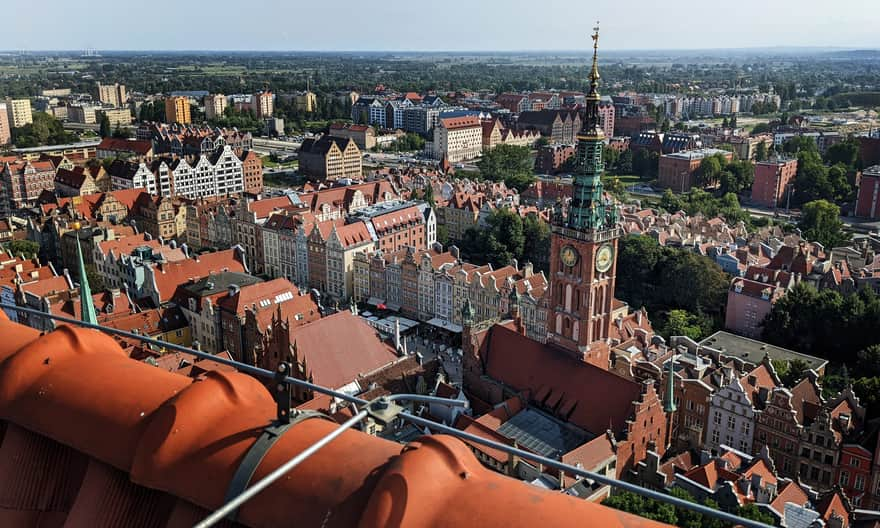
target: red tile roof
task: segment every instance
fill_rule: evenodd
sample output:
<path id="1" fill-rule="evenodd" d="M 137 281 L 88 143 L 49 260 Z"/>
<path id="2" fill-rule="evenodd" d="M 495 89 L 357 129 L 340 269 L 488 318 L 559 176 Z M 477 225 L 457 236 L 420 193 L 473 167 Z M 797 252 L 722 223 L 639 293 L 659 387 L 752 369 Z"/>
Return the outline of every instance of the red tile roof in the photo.
<path id="1" fill-rule="evenodd" d="M 474 115 L 475 116 L 467 116 L 443 118 L 439 119 L 442 126 L 448 130 L 454 130 L 468 128 L 481 127 L 479 117 Z"/>
<path id="2" fill-rule="evenodd" d="M 336 227 L 336 232 L 342 245 L 346 248 L 373 241 L 371 235 L 365 223 L 361 221 L 357 221 L 350 224 L 343 225 Z"/>
<path id="3" fill-rule="evenodd" d="M 518 390 L 529 390 L 534 400 L 560 400 L 558 409 L 572 408 L 568 421 L 594 434 L 604 433 L 610 426 L 615 433 L 621 433 L 626 427 L 626 421 L 632 413 L 633 403 L 640 398 L 641 386 L 595 366 L 573 359 L 547 345 L 532 340 L 504 326 L 496 325 L 490 329 L 489 348 L 483 356 L 486 363 L 486 374 Z M 602 394 L 602 406 L 591 404 L 596 394 Z"/>
<path id="4" fill-rule="evenodd" d="M 244 317 L 244 310 L 255 304 L 262 308 L 277 304 L 286 293 L 291 298 L 300 296 L 299 289 L 285 278 L 279 278 L 270 281 L 253 284 L 241 287 L 235 296 L 225 295 L 219 302 L 220 307 L 236 314 L 240 317 Z"/>
<path id="5" fill-rule="evenodd" d="M 221 505 L 232 476 L 255 439 L 275 415 L 275 403 L 260 381 L 236 372 L 210 372 L 199 382 L 128 358 L 112 339 L 95 331 L 65 327 L 41 337 L 39 332 L 10 322 L 0 312 L 0 331 L 5 337 L 0 352 L 0 432 L 4 437 L 0 450 L 0 525 L 11 526 L 190 526 Z M 461 442 L 442 435 L 428 436 L 406 447 L 350 429 L 242 507 L 237 521 L 242 527 L 288 527 L 292 519 L 305 526 L 387 526 L 448 528 L 478 524 L 486 528 L 541 524 L 566 528 L 583 525 L 583 518 L 603 527 L 661 527 L 662 525 L 559 493 L 533 488 L 484 468 Z M 306 419 L 281 436 L 256 470 L 254 482 L 338 427 L 330 420 Z"/>
<path id="6" fill-rule="evenodd" d="M 339 388 L 361 376 L 370 373 L 395 361 L 397 357 L 392 347 L 383 341 L 374 329 L 361 318 L 345 310 L 292 330 L 290 336 L 291 342 L 296 342 L 299 355 L 305 358 L 315 383 L 334 388 Z"/>
<path id="7" fill-rule="evenodd" d="M 211 253 L 204 254 L 195 259 L 188 259 L 180 261 L 159 264 L 153 269 L 159 294 L 160 302 L 165 302 L 171 299 L 179 285 L 185 284 L 191 279 L 196 280 L 207 276 L 211 273 L 217 273 L 225 271 L 238 272 L 246 272 L 244 266 L 235 249 L 230 249 Z"/>
<path id="8" fill-rule="evenodd" d="M 148 154 L 152 149 L 152 141 L 134 140 L 115 138 L 104 138 L 97 147 L 97 150 L 103 150 L 127 152 L 131 152 L 143 156 Z"/>
<path id="9" fill-rule="evenodd" d="M 66 276 L 60 275 L 55 277 L 42 278 L 36 281 L 27 283 L 21 285 L 21 289 L 26 292 L 40 297 L 44 297 L 50 294 L 69 291 L 71 287 Z"/>

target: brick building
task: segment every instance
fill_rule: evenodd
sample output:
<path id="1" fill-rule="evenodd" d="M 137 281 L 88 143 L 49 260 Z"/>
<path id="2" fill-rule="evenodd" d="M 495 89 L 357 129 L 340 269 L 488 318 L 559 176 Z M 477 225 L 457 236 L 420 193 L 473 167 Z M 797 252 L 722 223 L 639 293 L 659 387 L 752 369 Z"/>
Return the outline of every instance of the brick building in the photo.
<path id="1" fill-rule="evenodd" d="M 0 176 L 2 180 L 0 184 L 0 214 L 4 217 L 10 216 L 17 209 L 35 206 L 38 198 L 44 190 L 55 191 L 55 167 L 51 161 L 33 161 L 17 160 L 4 164 Z"/>
<path id="2" fill-rule="evenodd" d="M 583 126 L 580 112 L 568 110 L 554 110 L 546 109 L 544 110 L 522 112 L 518 118 L 516 128 L 523 130 L 535 130 L 552 143 L 575 144 L 576 136 Z"/>
<path id="3" fill-rule="evenodd" d="M 363 175 L 361 151 L 353 139 L 325 135 L 318 139 L 308 139 L 304 140 L 299 151 L 300 170 L 305 174 L 321 181 L 333 181 L 345 178 L 356 179 L 362 179 Z"/>
<path id="4" fill-rule="evenodd" d="M 262 160 L 253 150 L 248 150 L 243 152 L 240 158 L 242 162 L 242 168 L 244 183 L 244 192 L 256 195 L 262 193 L 263 189 L 263 169 Z"/>
<path id="5" fill-rule="evenodd" d="M 778 159 L 759 162 L 755 165 L 754 181 L 751 193 L 751 199 L 755 204 L 770 208 L 784 205 L 792 189 L 792 184 L 797 172 L 797 159 L 790 159 L 778 158 Z"/>
<path id="6" fill-rule="evenodd" d="M 728 299 L 726 309 L 725 328 L 741 335 L 754 338 L 760 337 L 762 328 L 761 324 L 766 316 L 770 313 L 772 306 L 784 293 L 784 289 L 776 285 L 759 282 L 745 278 L 734 278 L 728 293 Z"/>
<path id="7" fill-rule="evenodd" d="M 562 171 L 563 166 L 575 153 L 575 148 L 571 145 L 555 144 L 543 146 L 539 149 L 535 163 L 535 171 L 540 174 L 555 174 Z"/>
<path id="8" fill-rule="evenodd" d="M 732 160 L 733 154 L 728 151 L 706 148 L 708 149 L 689 150 L 660 155 L 658 174 L 658 184 L 673 191 L 682 193 L 690 191 L 696 184 L 696 177 L 701 163 L 704 158 L 718 154 L 722 155 L 728 161 Z"/>
<path id="9" fill-rule="evenodd" d="M 880 218 L 880 165 L 874 165 L 863 170 L 859 186 L 855 215 L 859 217 L 873 219 Z"/>

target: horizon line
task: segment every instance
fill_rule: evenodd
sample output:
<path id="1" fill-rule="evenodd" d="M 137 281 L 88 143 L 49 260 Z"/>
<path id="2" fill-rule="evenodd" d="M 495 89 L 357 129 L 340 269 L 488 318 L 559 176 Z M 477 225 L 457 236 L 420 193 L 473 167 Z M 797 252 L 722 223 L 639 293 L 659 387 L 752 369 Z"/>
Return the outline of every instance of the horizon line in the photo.
<path id="1" fill-rule="evenodd" d="M 338 53 L 347 54 L 370 53 L 420 54 L 437 53 L 451 54 L 458 53 L 528 53 L 532 54 L 553 53 L 567 53 L 571 54 L 592 53 L 592 48 L 576 49 L 426 49 L 419 50 L 403 49 L 248 49 L 198 49 L 176 48 L 155 49 L 139 48 L 87 48 L 49 49 L 12 49 L 0 50 L 0 54 L 43 53 L 81 53 L 85 51 L 118 53 L 139 52 L 239 53 L 318 53 L 325 54 Z M 836 45 L 832 46 L 804 45 L 755 45 L 757 46 L 700 48 L 608 48 L 602 50 L 607 53 L 636 52 L 708 52 L 794 50 L 815 51 L 821 50 L 834 51 L 880 51 L 880 47 Z"/>

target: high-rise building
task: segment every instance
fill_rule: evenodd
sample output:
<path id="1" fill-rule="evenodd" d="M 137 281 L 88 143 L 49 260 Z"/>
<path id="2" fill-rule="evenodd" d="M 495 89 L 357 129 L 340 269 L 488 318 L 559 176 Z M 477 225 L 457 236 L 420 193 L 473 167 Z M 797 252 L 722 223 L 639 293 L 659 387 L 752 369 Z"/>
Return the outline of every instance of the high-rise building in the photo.
<path id="1" fill-rule="evenodd" d="M 210 120 L 222 117 L 228 104 L 226 96 L 222 94 L 212 94 L 205 96 L 204 101 L 206 119 Z"/>
<path id="2" fill-rule="evenodd" d="M 252 104 L 256 117 L 259 118 L 272 117 L 274 110 L 274 101 L 272 92 L 268 91 L 253 94 L 253 99 Z"/>
<path id="3" fill-rule="evenodd" d="M 880 165 L 875 165 L 864 169 L 859 185 L 856 209 L 856 216 L 864 218 L 869 218 L 873 219 L 880 218 Z"/>
<path id="4" fill-rule="evenodd" d="M 190 103 L 188 98 L 184 96 L 170 96 L 165 99 L 165 109 L 166 117 L 165 121 L 169 123 L 176 123 L 187 124 L 191 123 Z"/>
<path id="5" fill-rule="evenodd" d="M 566 350 L 576 358 L 605 369 L 609 366 L 608 348 L 604 343 L 610 338 L 616 274 L 616 250 L 621 231 L 617 224 L 617 213 L 614 203 L 605 199 L 601 180 L 604 164 L 602 159 L 604 136 L 600 114 L 599 76 L 597 56 L 598 36 L 596 32 L 594 38 L 594 54 L 590 78 L 590 90 L 586 97 L 583 125 L 577 136 L 572 197 L 567 215 L 558 206 L 553 215 L 551 241 L 550 292 L 550 312 L 548 316 L 548 341 Z"/>
<path id="6" fill-rule="evenodd" d="M 120 107 L 125 105 L 127 101 L 127 94 L 125 85 L 117 83 L 110 85 L 106 85 L 99 83 L 97 84 L 98 98 L 101 103 L 114 107 Z"/>
<path id="7" fill-rule="evenodd" d="M 12 128 L 19 128 L 24 126 L 33 122 L 31 104 L 29 99 L 6 99 L 6 109 L 9 122 Z"/>
<path id="8" fill-rule="evenodd" d="M 792 189 L 791 187 L 797 172 L 797 159 L 780 159 L 758 162 L 755 167 L 754 182 L 752 187 L 751 198 L 752 202 L 765 207 L 772 208 L 785 204 L 787 198 Z"/>
<path id="9" fill-rule="evenodd" d="M 317 103 L 316 94 L 308 90 L 295 96 L 295 105 L 298 112 L 313 113 L 317 108 Z"/>
<path id="10" fill-rule="evenodd" d="M 0 145 L 8 144 L 11 140 L 11 130 L 9 118 L 7 112 L 7 103 L 3 102 L 0 102 Z"/>

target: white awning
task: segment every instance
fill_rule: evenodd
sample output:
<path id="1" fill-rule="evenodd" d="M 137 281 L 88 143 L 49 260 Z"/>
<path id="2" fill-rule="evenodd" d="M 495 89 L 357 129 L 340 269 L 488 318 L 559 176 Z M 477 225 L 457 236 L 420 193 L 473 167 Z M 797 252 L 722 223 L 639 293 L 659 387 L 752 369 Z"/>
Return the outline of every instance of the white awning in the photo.
<path id="1" fill-rule="evenodd" d="M 462 333 L 462 326 L 445 320 L 440 318 L 435 317 L 427 321 L 428 324 L 454 333 Z"/>

